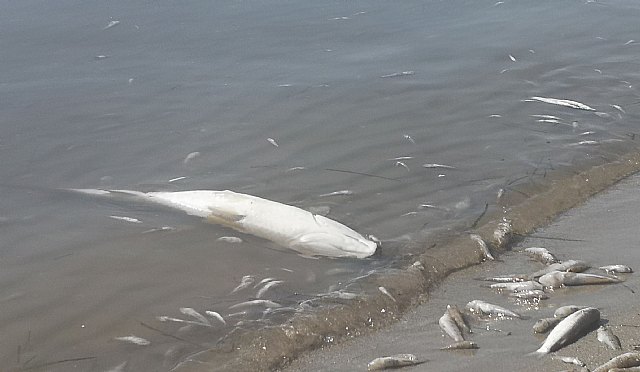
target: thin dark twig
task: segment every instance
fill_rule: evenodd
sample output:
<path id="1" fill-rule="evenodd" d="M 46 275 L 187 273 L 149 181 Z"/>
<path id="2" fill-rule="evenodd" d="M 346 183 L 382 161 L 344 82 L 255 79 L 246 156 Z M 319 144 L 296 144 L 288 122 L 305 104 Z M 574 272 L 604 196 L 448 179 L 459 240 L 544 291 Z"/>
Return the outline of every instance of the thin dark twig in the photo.
<path id="1" fill-rule="evenodd" d="M 170 334 L 158 329 L 151 326 L 143 322 L 140 322 L 141 325 L 149 329 L 159 333 L 164 336 L 172 338 L 192 345 L 197 346 L 203 349 L 207 349 L 203 345 L 190 341 L 174 335 Z"/>
<path id="2" fill-rule="evenodd" d="M 49 362 L 32 366 L 24 369 L 22 370 L 30 370 L 44 367 L 59 364 L 78 361 L 89 360 L 97 359 L 97 357 L 93 356 L 89 356 L 91 357 L 86 357 L 72 358 L 60 360 L 59 361 Z"/>
<path id="3" fill-rule="evenodd" d="M 488 209 L 489 204 L 485 202 L 484 210 L 483 211 L 476 219 L 473 223 L 471 227 L 471 229 L 477 228 L 476 227 L 482 218 L 486 213 Z"/>
<path id="4" fill-rule="evenodd" d="M 323 170 L 337 172 L 346 173 L 365 176 L 376 178 L 378 178 L 392 181 L 401 182 L 401 180 L 395 178 L 391 178 L 377 175 L 359 172 L 346 170 L 336 169 L 330 168 L 326 168 Z"/>

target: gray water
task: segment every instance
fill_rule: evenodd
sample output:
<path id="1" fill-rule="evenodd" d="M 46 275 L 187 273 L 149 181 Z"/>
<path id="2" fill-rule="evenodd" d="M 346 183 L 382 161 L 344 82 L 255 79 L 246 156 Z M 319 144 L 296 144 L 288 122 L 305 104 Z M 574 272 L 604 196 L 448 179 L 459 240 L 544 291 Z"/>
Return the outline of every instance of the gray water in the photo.
<path id="1" fill-rule="evenodd" d="M 17 369 L 105 371 L 127 361 L 128 370 L 168 370 L 190 353 L 214 345 L 240 322 L 258 327 L 287 319 L 282 313 L 257 321 L 256 313 L 229 317 L 227 327 L 211 319 L 211 327 L 158 321 L 158 315 L 193 320 L 178 310 L 184 307 L 230 314 L 229 306 L 256 296 L 253 288 L 229 295 L 244 275 L 283 280 L 267 297 L 289 306 L 345 285 L 353 278 L 386 267 L 405 254 L 419 252 L 436 232 L 466 230 L 488 205 L 493 208 L 499 190 L 542 181 L 548 171 L 570 173 L 583 164 L 613 161 L 621 153 L 636 150 L 640 104 L 640 4 L 634 1 L 331 1 L 111 1 L 0 1 L 0 191 L 0 365 Z M 259 240 L 163 208 L 68 193 L 65 188 L 159 190 L 230 189 L 322 212 L 364 234 L 372 234 L 383 241 L 382 254 L 367 260 L 308 259 Z M 576 100 L 597 109 L 593 112 L 527 100 L 534 96 Z M 113 339 L 133 334 L 152 342 L 142 347 Z M 241 245 L 219 242 L 217 238 L 231 235 L 243 238 Z M 554 115 L 559 123 L 544 123 L 534 115 Z M 456 169 L 423 168 L 424 163 L 448 164 Z M 126 222 L 109 216 L 136 218 L 142 223 Z M 319 196 L 348 189 L 349 195 Z M 396 165 L 396 157 L 411 157 Z"/>

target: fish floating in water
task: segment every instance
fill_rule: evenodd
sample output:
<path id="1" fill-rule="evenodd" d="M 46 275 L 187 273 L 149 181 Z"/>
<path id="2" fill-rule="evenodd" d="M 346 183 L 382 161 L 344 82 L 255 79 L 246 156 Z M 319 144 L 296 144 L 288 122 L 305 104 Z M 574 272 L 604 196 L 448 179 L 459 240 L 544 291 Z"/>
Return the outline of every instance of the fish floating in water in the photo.
<path id="1" fill-rule="evenodd" d="M 346 257 L 365 258 L 374 254 L 378 247 L 378 243 L 365 237 L 341 223 L 296 207 L 250 195 L 235 192 L 227 190 L 223 191 L 202 190 L 171 192 L 143 192 L 123 190 L 72 189 L 70 190 L 92 195 L 115 196 L 130 196 L 183 211 L 190 215 L 201 217 L 212 223 L 229 227 L 237 231 L 269 240 L 279 245 L 309 256 Z"/>

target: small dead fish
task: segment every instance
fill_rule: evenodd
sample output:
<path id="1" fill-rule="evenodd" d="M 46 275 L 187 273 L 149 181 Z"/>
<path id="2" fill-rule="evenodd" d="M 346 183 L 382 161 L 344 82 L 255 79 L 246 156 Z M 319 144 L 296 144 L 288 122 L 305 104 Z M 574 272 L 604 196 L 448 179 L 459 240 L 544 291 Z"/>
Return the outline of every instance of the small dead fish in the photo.
<path id="1" fill-rule="evenodd" d="M 168 180 L 169 183 L 175 182 L 181 180 L 188 178 L 185 176 L 179 176 L 181 177 L 176 177 Z"/>
<path id="2" fill-rule="evenodd" d="M 620 350 L 622 349 L 620 341 L 618 337 L 606 326 L 602 325 L 597 330 L 597 340 L 606 345 L 610 348 L 614 350 Z"/>
<path id="3" fill-rule="evenodd" d="M 471 312 L 482 315 L 487 315 L 491 317 L 503 318 L 505 317 L 518 318 L 522 318 L 520 315 L 512 311 L 497 305 L 492 304 L 479 300 L 473 300 L 468 303 L 467 307 Z"/>
<path id="4" fill-rule="evenodd" d="M 178 318 L 166 316 L 157 316 L 156 319 L 161 322 L 173 322 L 186 324 L 191 325 L 203 326 L 207 327 L 211 327 L 211 325 L 207 323 L 203 323 L 199 321 L 196 321 L 186 320 Z"/>
<path id="5" fill-rule="evenodd" d="M 563 319 L 579 310 L 586 308 L 586 306 L 568 305 L 557 308 L 554 313 L 554 318 L 558 318 Z"/>
<path id="6" fill-rule="evenodd" d="M 234 244 L 241 243 L 244 241 L 241 238 L 232 236 L 223 236 L 216 239 L 218 241 Z"/>
<path id="7" fill-rule="evenodd" d="M 261 280 L 261 281 L 254 286 L 254 288 L 257 288 L 262 285 L 275 280 L 277 279 L 272 277 L 268 277 Z"/>
<path id="8" fill-rule="evenodd" d="M 407 366 L 418 365 L 424 362 L 418 360 L 416 356 L 412 354 L 398 354 L 390 356 L 376 358 L 367 364 L 368 371 L 375 371 L 393 368 L 397 368 Z"/>
<path id="9" fill-rule="evenodd" d="M 487 245 L 480 235 L 474 234 L 469 234 L 470 238 L 476 242 L 477 242 L 480 247 L 485 258 L 489 260 L 495 260 L 495 259 L 492 255 Z"/>
<path id="10" fill-rule="evenodd" d="M 509 58 L 512 62 L 516 62 L 516 59 L 513 55 L 509 54 Z"/>
<path id="11" fill-rule="evenodd" d="M 525 280 L 523 275 L 515 274 L 513 275 L 502 276 L 494 277 L 487 277 L 482 280 L 489 281 L 500 283 L 505 283 L 520 282 Z"/>
<path id="12" fill-rule="evenodd" d="M 398 157 L 389 159 L 386 159 L 390 161 L 394 161 L 409 160 L 415 158 L 411 156 L 402 156 Z"/>
<path id="13" fill-rule="evenodd" d="M 575 101 L 570 100 L 542 97 L 535 96 L 530 98 L 533 100 L 540 102 L 552 104 L 578 109 L 589 111 L 596 111 L 595 109 L 585 104 Z"/>
<path id="14" fill-rule="evenodd" d="M 467 323 L 464 318 L 464 316 L 458 308 L 457 305 L 447 305 L 447 312 L 449 315 L 455 322 L 459 328 L 469 333 L 473 333 L 471 329 Z"/>
<path id="15" fill-rule="evenodd" d="M 388 78 L 406 76 L 410 76 L 415 74 L 415 72 L 413 71 L 401 71 L 403 72 L 398 72 L 380 76 L 382 78 Z"/>
<path id="16" fill-rule="evenodd" d="M 185 164 L 193 160 L 201 155 L 201 153 L 199 152 L 192 152 L 188 154 L 183 161 L 184 165 Z"/>
<path id="17" fill-rule="evenodd" d="M 385 287 L 381 286 L 377 288 L 379 289 L 379 291 L 388 297 L 395 302 L 396 302 L 396 300 Z"/>
<path id="18" fill-rule="evenodd" d="M 404 168 L 408 171 L 410 171 L 409 167 L 403 162 L 401 161 L 396 161 L 395 166 L 400 166 Z"/>
<path id="19" fill-rule="evenodd" d="M 119 216 L 111 215 L 112 216 L 108 216 L 113 219 L 120 220 L 133 223 L 137 223 L 139 224 L 143 222 L 135 218 L 123 216 Z"/>
<path id="20" fill-rule="evenodd" d="M 132 335 L 130 336 L 116 337 L 114 338 L 115 340 L 127 342 L 142 346 L 146 346 L 151 344 L 151 342 L 143 338 L 136 336 Z"/>
<path id="21" fill-rule="evenodd" d="M 116 26 L 121 23 L 120 22 L 119 20 L 112 20 L 102 29 L 105 30 L 106 30 Z"/>
<path id="22" fill-rule="evenodd" d="M 607 362 L 593 370 L 593 372 L 605 372 L 609 371 L 614 368 L 627 368 L 640 366 L 640 352 L 628 352 L 613 358 Z"/>
<path id="23" fill-rule="evenodd" d="M 566 272 L 555 271 L 544 275 L 537 279 L 544 286 L 552 288 L 557 288 L 563 286 L 596 285 L 599 284 L 607 284 L 620 283 L 619 279 L 611 277 L 594 274 Z"/>
<path id="24" fill-rule="evenodd" d="M 584 140 L 576 143 L 576 145 L 595 145 L 599 144 L 599 142 L 594 140 Z"/>
<path id="25" fill-rule="evenodd" d="M 223 317 L 217 312 L 208 310 L 204 312 L 206 313 L 206 314 L 216 319 L 222 323 L 226 325 L 227 324 Z"/>
<path id="26" fill-rule="evenodd" d="M 319 195 L 319 197 L 340 196 L 343 195 L 352 195 L 353 193 L 353 191 L 349 190 L 338 190 L 340 191 L 336 191 L 324 194 Z"/>
<path id="27" fill-rule="evenodd" d="M 474 349 L 479 349 L 478 345 L 474 342 L 470 341 L 459 341 L 445 347 L 441 348 L 441 350 L 455 350 Z"/>
<path id="28" fill-rule="evenodd" d="M 522 282 L 501 283 L 497 283 L 490 285 L 490 288 L 511 291 L 535 290 L 542 290 L 543 286 L 539 283 L 534 281 L 524 281 Z"/>
<path id="29" fill-rule="evenodd" d="M 284 281 L 274 280 L 275 281 L 271 281 L 264 285 L 256 294 L 256 298 L 260 298 L 271 288 L 277 285 L 284 283 Z"/>
<path id="30" fill-rule="evenodd" d="M 203 324 L 210 325 L 210 323 L 208 319 L 194 309 L 189 307 L 183 307 L 178 310 L 182 313 L 182 314 L 187 315 L 192 317 L 198 321 Z"/>
<path id="31" fill-rule="evenodd" d="M 539 349 L 533 352 L 539 354 L 546 354 L 558 350 L 567 345 L 575 341 L 588 332 L 592 326 L 600 321 L 600 313 L 598 309 L 589 307 L 577 311 L 561 321 L 549 334 Z"/>
<path id="32" fill-rule="evenodd" d="M 558 324 L 562 319 L 563 318 L 557 318 L 553 317 L 555 318 L 543 318 L 539 320 L 534 324 L 532 328 L 535 333 L 545 333 L 547 332 Z"/>
<path id="33" fill-rule="evenodd" d="M 232 294 L 247 288 L 252 285 L 255 281 L 255 277 L 251 275 L 244 275 L 242 279 L 240 284 L 230 292 Z"/>
<path id="34" fill-rule="evenodd" d="M 590 266 L 586 262 L 577 260 L 568 260 L 566 261 L 552 264 L 538 271 L 528 275 L 528 277 L 534 279 L 542 276 L 548 273 L 555 271 L 559 271 L 580 272 L 587 270 Z"/>
<path id="35" fill-rule="evenodd" d="M 229 309 L 235 309 L 247 307 L 258 306 L 262 306 L 268 308 L 277 308 L 281 307 L 281 305 L 273 301 L 269 300 L 258 299 L 256 300 L 252 300 L 243 302 L 230 306 Z"/>
<path id="36" fill-rule="evenodd" d="M 416 143 L 414 139 L 409 135 L 408 134 L 404 134 L 403 137 L 404 138 L 410 142 L 414 144 Z"/>
<path id="37" fill-rule="evenodd" d="M 547 265 L 559 262 L 558 261 L 557 258 L 550 253 L 546 248 L 540 247 L 530 247 L 524 249 L 524 252 L 531 256 L 535 259 Z"/>
<path id="38" fill-rule="evenodd" d="M 438 169 L 436 168 L 443 169 L 457 169 L 453 166 L 435 163 L 426 163 L 422 165 L 422 167 L 432 169 Z"/>
<path id="39" fill-rule="evenodd" d="M 578 359 L 574 357 L 559 356 L 553 355 L 551 358 L 554 360 L 558 360 L 564 362 L 564 363 L 573 364 L 581 367 L 585 367 L 586 365 L 585 363 Z"/>
<path id="40" fill-rule="evenodd" d="M 611 104 L 610 106 L 618 110 L 623 113 L 626 113 L 624 109 L 620 106 L 619 105 Z"/>
<path id="41" fill-rule="evenodd" d="M 603 270 L 610 273 L 632 273 L 633 271 L 631 267 L 625 265 L 617 264 L 619 265 L 613 265 L 603 266 L 599 267 L 599 269 Z"/>
<path id="42" fill-rule="evenodd" d="M 272 138 L 267 138 L 267 141 L 271 144 L 276 147 L 279 147 L 278 143 Z"/>
<path id="43" fill-rule="evenodd" d="M 445 312 L 439 319 L 438 323 L 441 329 L 450 337 L 457 342 L 464 341 L 464 338 L 457 324 L 454 320 L 449 314 L 448 312 Z"/>

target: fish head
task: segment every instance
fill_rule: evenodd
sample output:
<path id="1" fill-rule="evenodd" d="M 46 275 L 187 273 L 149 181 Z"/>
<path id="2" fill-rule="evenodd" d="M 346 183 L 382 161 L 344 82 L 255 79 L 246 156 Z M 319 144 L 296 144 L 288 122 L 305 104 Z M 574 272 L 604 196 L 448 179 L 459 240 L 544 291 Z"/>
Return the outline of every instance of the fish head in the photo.
<path id="1" fill-rule="evenodd" d="M 290 248 L 306 255 L 313 256 L 344 257 L 365 258 L 374 254 L 378 247 L 378 243 L 363 237 L 355 237 L 350 235 L 322 232 L 310 232 L 298 236 L 292 240 L 287 244 Z"/>

